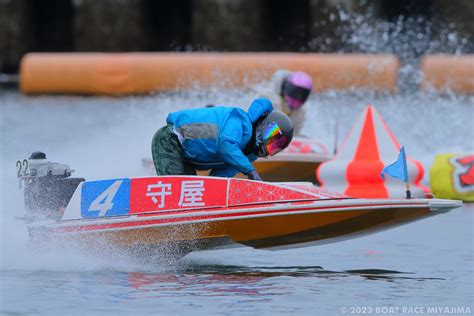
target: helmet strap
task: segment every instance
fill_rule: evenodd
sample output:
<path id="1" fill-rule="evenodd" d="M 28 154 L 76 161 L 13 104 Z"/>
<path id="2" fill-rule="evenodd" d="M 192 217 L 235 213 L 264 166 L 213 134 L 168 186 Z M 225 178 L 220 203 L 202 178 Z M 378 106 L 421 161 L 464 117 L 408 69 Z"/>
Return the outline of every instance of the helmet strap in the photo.
<path id="1" fill-rule="evenodd" d="M 283 98 L 285 95 L 286 86 L 288 83 L 289 76 L 288 76 L 284 78 L 282 82 L 280 92 L 280 96 Z"/>
<path id="2" fill-rule="evenodd" d="M 284 97 L 283 98 L 283 105 L 282 112 L 289 116 L 293 110 L 290 107 L 287 103 Z"/>

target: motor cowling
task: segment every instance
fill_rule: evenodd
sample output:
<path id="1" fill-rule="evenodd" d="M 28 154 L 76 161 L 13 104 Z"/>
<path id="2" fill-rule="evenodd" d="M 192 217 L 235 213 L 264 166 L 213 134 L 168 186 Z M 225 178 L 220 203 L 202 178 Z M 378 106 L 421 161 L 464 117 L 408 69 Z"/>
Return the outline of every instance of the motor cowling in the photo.
<path id="1" fill-rule="evenodd" d="M 74 170 L 70 168 L 67 164 L 56 163 L 48 161 L 45 154 L 41 152 L 34 152 L 29 158 L 17 162 L 17 171 L 20 182 L 24 182 L 24 200 L 25 208 L 27 212 L 26 216 L 29 221 L 35 221 L 49 219 L 60 219 L 73 194 L 81 182 L 86 180 L 83 178 L 78 178 L 70 177 Z"/>

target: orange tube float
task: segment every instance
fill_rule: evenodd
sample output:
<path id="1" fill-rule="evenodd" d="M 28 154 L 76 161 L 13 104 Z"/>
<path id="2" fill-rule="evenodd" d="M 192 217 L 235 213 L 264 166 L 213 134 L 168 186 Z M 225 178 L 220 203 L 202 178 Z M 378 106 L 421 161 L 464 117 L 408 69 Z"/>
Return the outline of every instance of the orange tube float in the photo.
<path id="1" fill-rule="evenodd" d="M 426 56 L 422 59 L 421 66 L 423 77 L 422 87 L 424 90 L 433 89 L 441 91 L 451 91 L 461 93 L 474 93 L 474 55 L 448 56 L 450 55 L 433 55 L 431 56 Z"/>
<path id="2" fill-rule="evenodd" d="M 344 55 L 308 53 L 29 53 L 22 59 L 20 73 L 20 86 L 23 93 L 100 94 L 110 94 L 114 95 L 151 92 L 187 88 L 195 86 L 204 87 L 215 85 L 226 87 L 243 87 L 264 80 L 269 80 L 273 72 L 278 69 L 301 70 L 307 72 L 313 79 L 315 91 L 334 89 L 338 90 L 351 88 L 381 91 L 395 91 L 397 86 L 397 77 L 399 66 L 398 58 L 391 55 L 348 54 Z"/>

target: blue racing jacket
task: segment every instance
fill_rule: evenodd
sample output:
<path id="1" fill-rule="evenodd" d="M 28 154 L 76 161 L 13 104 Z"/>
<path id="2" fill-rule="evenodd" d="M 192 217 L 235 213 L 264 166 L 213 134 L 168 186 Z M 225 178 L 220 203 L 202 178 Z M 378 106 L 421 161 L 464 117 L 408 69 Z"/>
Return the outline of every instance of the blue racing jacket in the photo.
<path id="1" fill-rule="evenodd" d="M 211 175 L 216 176 L 232 177 L 239 172 L 247 174 L 255 169 L 251 162 L 258 158 L 255 154 L 246 155 L 242 152 L 252 137 L 253 128 L 252 124 L 258 120 L 261 116 L 274 110 L 272 104 L 268 99 L 258 98 L 253 101 L 247 113 L 242 108 L 230 107 L 215 107 L 183 110 L 171 113 L 167 116 L 167 123 L 174 125 L 174 131 L 183 147 L 185 156 L 197 169 L 202 170 L 212 169 Z"/>

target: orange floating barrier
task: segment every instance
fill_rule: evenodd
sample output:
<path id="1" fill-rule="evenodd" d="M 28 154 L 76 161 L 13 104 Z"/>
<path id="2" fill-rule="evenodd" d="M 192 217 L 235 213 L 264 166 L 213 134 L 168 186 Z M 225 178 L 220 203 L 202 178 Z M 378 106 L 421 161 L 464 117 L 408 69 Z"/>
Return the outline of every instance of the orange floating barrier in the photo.
<path id="1" fill-rule="evenodd" d="M 426 56 L 422 59 L 421 66 L 421 70 L 423 74 L 422 88 L 425 90 L 432 89 L 443 91 L 451 91 L 461 93 L 474 93 L 474 55 L 462 55 L 458 56 L 450 55 L 434 55 L 432 56 Z"/>
<path id="2" fill-rule="evenodd" d="M 29 53 L 22 59 L 20 71 L 20 90 L 25 93 L 98 94 L 111 94 L 116 95 L 171 90 L 196 86 L 205 87 L 216 85 L 227 87 L 242 87 L 269 79 L 274 71 L 280 68 L 305 71 L 312 77 L 315 91 L 334 89 L 339 90 L 352 88 L 381 91 L 395 91 L 397 87 L 397 76 L 399 68 L 399 59 L 392 55 L 347 54 L 343 55 L 308 53 L 264 53 Z"/>

